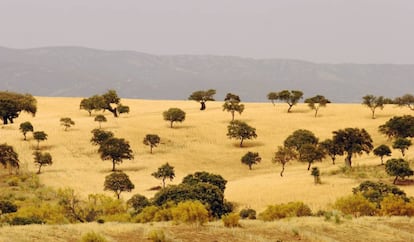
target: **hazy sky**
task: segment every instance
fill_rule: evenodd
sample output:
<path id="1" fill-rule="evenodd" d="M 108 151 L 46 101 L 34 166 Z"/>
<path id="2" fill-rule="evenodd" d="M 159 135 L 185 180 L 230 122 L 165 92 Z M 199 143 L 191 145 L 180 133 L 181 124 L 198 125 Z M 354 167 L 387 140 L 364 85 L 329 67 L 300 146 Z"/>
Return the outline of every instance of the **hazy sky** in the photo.
<path id="1" fill-rule="evenodd" d="M 72 45 L 113 50 L 133 50 L 155 54 L 202 54 L 225 55 L 260 58 L 290 58 L 321 62 L 390 63 L 414 63 L 414 0 L 163 0 L 0 0 L 0 46 L 19 48 L 49 46 Z"/>

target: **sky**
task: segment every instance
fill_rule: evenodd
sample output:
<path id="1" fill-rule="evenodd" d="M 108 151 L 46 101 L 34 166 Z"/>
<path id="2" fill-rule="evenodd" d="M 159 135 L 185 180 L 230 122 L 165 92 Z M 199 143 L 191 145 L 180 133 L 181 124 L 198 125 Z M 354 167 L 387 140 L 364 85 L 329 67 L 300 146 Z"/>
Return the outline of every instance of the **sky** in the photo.
<path id="1" fill-rule="evenodd" d="M 259 59 L 286 58 L 328 63 L 377 63 L 414 64 L 414 0 L 147 0 L 0 0 L 0 46 L 12 48 L 29 48 L 51 46 L 79 46 L 109 50 L 131 50 L 159 55 L 194 54 L 249 57 Z"/>

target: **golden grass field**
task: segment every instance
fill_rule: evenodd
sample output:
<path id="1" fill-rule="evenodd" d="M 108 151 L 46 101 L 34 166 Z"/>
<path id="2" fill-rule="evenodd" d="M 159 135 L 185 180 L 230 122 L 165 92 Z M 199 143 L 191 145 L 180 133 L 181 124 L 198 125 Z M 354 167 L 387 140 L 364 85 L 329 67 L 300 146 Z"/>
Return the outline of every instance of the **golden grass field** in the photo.
<path id="1" fill-rule="evenodd" d="M 284 139 L 297 129 L 309 129 L 321 140 L 332 137 L 332 131 L 349 127 L 365 128 L 371 135 L 375 147 L 381 144 L 391 145 L 391 141 L 377 132 L 379 126 L 395 115 L 414 114 L 411 110 L 388 105 L 382 110 L 377 110 L 377 118 L 372 120 L 370 109 L 360 104 L 330 104 L 320 110 L 317 119 L 307 105 L 299 104 L 292 109 L 292 113 L 287 113 L 287 104 L 281 103 L 274 106 L 270 103 L 245 103 L 245 111 L 240 115 L 236 114 L 236 119 L 244 121 L 255 128 L 259 138 L 252 140 L 245 140 L 243 148 L 238 147 L 239 141 L 226 138 L 227 126 L 231 118 L 230 113 L 221 111 L 222 102 L 208 102 L 206 111 L 199 111 L 199 104 L 193 101 L 175 101 L 122 99 L 122 104 L 130 106 L 131 112 L 115 119 L 110 112 L 105 112 L 108 122 L 102 124 L 102 128 L 114 132 L 116 137 L 123 138 L 129 141 L 135 156 L 135 160 L 126 160 L 116 168 L 126 172 L 135 185 L 135 189 L 130 193 L 122 193 L 121 197 L 126 200 L 137 192 L 151 198 L 154 192 L 148 189 L 162 184 L 150 174 L 166 162 L 175 167 L 176 177 L 170 184 L 179 184 L 184 176 L 195 171 L 206 171 L 222 175 L 228 181 L 225 193 L 226 199 L 237 204 L 240 208 L 249 207 L 261 212 L 267 205 L 300 200 L 309 205 L 314 212 L 320 209 L 329 209 L 331 204 L 340 196 L 348 195 L 363 179 L 359 180 L 337 175 L 333 176 L 321 175 L 322 185 L 315 185 L 306 164 L 294 161 L 286 166 L 284 177 L 279 176 L 281 165 L 272 163 L 272 157 L 278 146 L 283 144 Z M 36 131 L 45 131 L 48 135 L 48 140 L 40 143 L 41 150 L 52 153 L 53 166 L 42 168 L 41 182 L 54 188 L 72 187 L 84 198 L 91 193 L 100 193 L 113 194 L 103 191 L 104 177 L 110 173 L 113 164 L 109 161 L 102 161 L 97 152 L 98 147 L 90 144 L 91 130 L 100 126 L 94 119 L 95 112 L 91 118 L 86 111 L 78 109 L 81 98 L 60 98 L 38 97 L 38 112 L 35 117 L 23 113 L 13 124 L 0 127 L 0 140 L 13 146 L 19 155 L 23 168 L 35 172 L 32 153 L 37 143 L 30 133 L 28 141 L 23 141 L 23 136 L 19 129 L 19 124 L 25 121 L 31 121 Z M 173 129 L 169 128 L 169 123 L 163 120 L 161 113 L 171 107 L 177 107 L 186 111 L 186 121 L 175 124 Z M 246 165 L 241 164 L 240 159 L 248 151 L 259 152 L 262 162 L 249 170 Z M 374 165 L 380 164 L 380 159 L 372 154 L 353 157 L 353 166 Z M 149 154 L 149 147 L 142 143 L 144 136 L 150 133 L 158 134 L 161 138 L 161 144 L 153 150 L 153 154 Z M 328 171 L 337 169 L 344 164 L 343 157 L 338 157 L 336 166 L 332 164 L 329 158 L 321 163 L 316 163 L 323 175 Z M 77 123 L 66 131 L 59 121 L 61 117 L 69 117 Z M 414 185 L 400 187 L 410 196 L 414 196 Z M 406 159 L 414 159 L 414 148 L 410 147 L 406 155 Z M 401 153 L 393 149 L 393 157 L 401 157 Z M 392 177 L 382 179 L 387 182 L 392 182 Z M 67 228 L 76 228 L 77 224 Z"/>

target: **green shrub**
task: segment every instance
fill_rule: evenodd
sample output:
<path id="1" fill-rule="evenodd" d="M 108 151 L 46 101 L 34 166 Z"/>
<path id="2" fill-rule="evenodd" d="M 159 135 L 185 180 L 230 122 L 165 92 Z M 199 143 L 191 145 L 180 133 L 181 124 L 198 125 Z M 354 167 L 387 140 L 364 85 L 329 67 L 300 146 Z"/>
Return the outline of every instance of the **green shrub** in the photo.
<path id="1" fill-rule="evenodd" d="M 60 224 L 65 223 L 68 221 L 67 220 L 62 213 L 61 209 L 58 206 L 43 202 L 37 202 L 39 203 L 34 203 L 30 205 L 23 206 L 16 212 L 15 217 L 30 218 L 38 218 L 42 223 L 53 224 Z"/>
<path id="2" fill-rule="evenodd" d="M 135 222 L 142 223 L 146 223 L 154 221 L 155 216 L 156 214 L 160 209 L 159 207 L 151 205 L 146 207 L 138 214 L 136 216 L 134 220 Z"/>
<path id="3" fill-rule="evenodd" d="M 147 237 L 154 242 L 166 242 L 167 240 L 165 234 L 162 230 L 153 230 L 148 233 Z"/>
<path id="4" fill-rule="evenodd" d="M 13 225 L 21 225 L 38 224 L 43 224 L 44 222 L 44 221 L 37 217 L 15 217 L 11 220 L 10 224 Z"/>
<path id="5" fill-rule="evenodd" d="M 259 218 L 265 221 L 271 221 L 287 217 L 292 217 L 311 216 L 312 212 L 310 208 L 302 202 L 288 202 L 290 203 L 284 204 L 272 205 L 268 206 L 266 210 L 259 214 Z"/>
<path id="6" fill-rule="evenodd" d="M 370 216 L 375 215 L 376 211 L 376 204 L 371 202 L 365 198 L 362 194 L 355 194 L 337 199 L 333 207 L 339 210 L 345 214 L 350 214 L 356 217 L 363 216 Z"/>
<path id="7" fill-rule="evenodd" d="M 243 219 L 256 219 L 256 212 L 255 210 L 250 208 L 245 208 L 247 209 L 242 209 L 239 213 L 240 217 Z"/>
<path id="8" fill-rule="evenodd" d="M 222 220 L 225 227 L 238 227 L 240 226 L 239 222 L 240 218 L 239 214 L 235 213 L 232 213 L 222 216 Z"/>
<path id="9" fill-rule="evenodd" d="M 402 198 L 406 201 L 408 201 L 408 198 L 406 197 L 406 193 L 397 187 L 393 185 L 389 185 L 381 182 L 379 182 L 366 181 L 361 183 L 358 187 L 354 188 L 353 189 L 353 193 L 356 194 L 360 193 L 363 196 L 371 202 L 375 203 L 378 209 L 379 207 L 380 209 L 380 204 L 383 199 L 390 194 L 396 195 L 401 197 Z"/>
<path id="10" fill-rule="evenodd" d="M 393 195 L 389 195 L 383 199 L 381 203 L 381 214 L 385 215 L 394 216 L 414 216 L 414 203 L 413 201 L 407 202 L 405 200 L 398 196 Z"/>
<path id="11" fill-rule="evenodd" d="M 208 211 L 202 203 L 198 201 L 186 201 L 180 203 L 175 207 L 172 208 L 172 216 L 174 221 L 176 222 L 191 223 L 195 223 L 201 225 L 205 223 L 209 220 L 209 215 Z"/>
<path id="12" fill-rule="evenodd" d="M 146 207 L 150 205 L 150 201 L 144 196 L 139 194 L 134 194 L 127 202 L 127 204 L 133 208 L 134 208 L 136 214 L 140 212 Z"/>
<path id="13" fill-rule="evenodd" d="M 8 200 L 0 200 L 0 214 L 12 213 L 17 211 L 17 206 L 15 204 Z"/>
<path id="14" fill-rule="evenodd" d="M 94 232 L 89 232 L 82 236 L 81 241 L 82 242 L 107 242 L 108 240 L 103 236 Z"/>

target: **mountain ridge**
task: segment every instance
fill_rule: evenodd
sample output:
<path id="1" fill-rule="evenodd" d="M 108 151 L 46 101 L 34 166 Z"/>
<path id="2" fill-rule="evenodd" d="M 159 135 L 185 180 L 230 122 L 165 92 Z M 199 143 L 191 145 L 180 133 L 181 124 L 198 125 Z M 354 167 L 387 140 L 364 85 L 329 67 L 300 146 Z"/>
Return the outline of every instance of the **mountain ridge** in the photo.
<path id="1" fill-rule="evenodd" d="M 217 90 L 216 100 L 222 99 L 227 92 L 237 93 L 245 101 L 261 102 L 267 101 L 266 96 L 268 92 L 289 89 L 303 90 L 306 98 L 320 93 L 335 102 L 361 102 L 362 96 L 368 94 L 383 95 L 391 98 L 414 92 L 414 64 L 355 64 L 351 63 L 331 64 L 289 59 L 260 59 L 230 56 L 202 55 L 154 55 L 141 52 L 124 50 L 115 51 L 73 46 L 56 46 L 25 49 L 16 49 L 0 47 L 0 89 L 19 92 L 28 92 L 34 95 L 43 96 L 88 96 L 104 92 L 109 89 L 115 89 L 121 97 L 147 99 L 172 99 L 179 100 L 186 99 L 195 90 L 212 88 Z"/>

